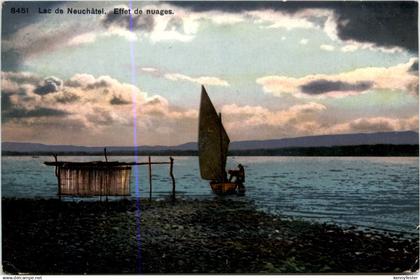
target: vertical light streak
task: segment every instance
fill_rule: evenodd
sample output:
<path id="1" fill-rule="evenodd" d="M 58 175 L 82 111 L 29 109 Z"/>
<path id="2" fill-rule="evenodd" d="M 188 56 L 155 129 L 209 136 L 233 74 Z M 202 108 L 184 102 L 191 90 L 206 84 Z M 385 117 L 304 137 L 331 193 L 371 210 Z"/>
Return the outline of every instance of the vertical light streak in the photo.
<path id="1" fill-rule="evenodd" d="M 133 166 L 135 183 L 136 207 L 136 211 L 135 215 L 136 221 L 136 234 L 137 248 L 136 271 L 137 273 L 141 273 L 141 244 L 140 221 L 141 223 L 140 214 L 140 202 L 139 179 L 139 167 L 136 165 Z M 137 105 L 136 92 L 132 91 L 132 103 L 133 125 L 133 131 L 134 161 L 138 163 L 137 126 Z M 131 85 L 137 85 L 136 76 L 135 55 L 134 42 L 130 40 L 130 55 L 131 77 Z M 133 17 L 130 12 L 129 25 L 130 32 L 133 32 Z M 129 9 L 132 10 L 132 0 L 129 0 Z"/>

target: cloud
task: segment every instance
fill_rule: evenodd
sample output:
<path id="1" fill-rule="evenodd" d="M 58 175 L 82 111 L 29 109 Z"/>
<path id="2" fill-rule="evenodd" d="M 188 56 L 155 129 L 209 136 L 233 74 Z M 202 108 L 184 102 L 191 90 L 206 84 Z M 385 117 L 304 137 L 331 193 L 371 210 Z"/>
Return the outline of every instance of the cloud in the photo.
<path id="1" fill-rule="evenodd" d="M 417 74 L 413 74 L 410 70 L 417 61 L 414 57 L 406 63 L 388 67 L 373 67 L 361 68 L 348 72 L 328 75 L 326 74 L 320 74 L 310 75 L 299 78 L 280 76 L 272 76 L 260 77 L 255 81 L 262 86 L 264 91 L 273 95 L 278 96 L 285 94 L 291 94 L 297 97 L 306 97 L 316 95 L 319 97 L 341 97 L 365 93 L 369 90 L 378 90 L 383 89 L 404 91 L 410 94 L 418 95 L 418 78 Z"/>
<path id="2" fill-rule="evenodd" d="M 179 1 L 172 4 L 201 13 L 206 12 L 243 13 L 265 14 L 266 21 L 271 21 L 270 27 L 279 27 L 292 26 L 296 28 L 322 28 L 333 39 L 338 39 L 342 41 L 364 43 L 384 49 L 404 48 L 416 54 L 418 49 L 418 39 L 417 35 L 418 25 L 417 19 L 418 5 L 416 1 L 396 2 L 317 2 L 313 1 L 299 2 L 295 1 L 279 2 L 250 1 L 236 2 L 212 1 L 208 3 L 189 1 Z"/>
<path id="3" fill-rule="evenodd" d="M 303 45 L 306 45 L 308 43 L 308 39 L 304 38 L 302 39 L 301 39 L 299 43 Z"/>
<path id="4" fill-rule="evenodd" d="M 287 30 L 290 30 L 298 28 L 305 29 L 311 29 L 316 28 L 316 25 L 308 19 L 303 16 L 299 16 L 293 15 L 279 11 L 268 9 L 269 10 L 264 10 L 250 11 L 245 14 L 249 17 L 254 20 L 255 23 L 263 25 L 266 28 L 272 29 L 275 28 L 283 28 Z"/>
<path id="5" fill-rule="evenodd" d="M 5 112 L 2 116 L 5 121 L 9 120 L 10 119 L 31 118 L 36 117 L 43 117 L 62 116 L 66 116 L 71 114 L 63 110 L 59 110 L 51 108 L 39 107 L 34 109 L 18 108 L 13 108 L 9 110 L 5 111 Z"/>
<path id="6" fill-rule="evenodd" d="M 59 79 L 55 77 L 49 77 L 45 79 L 38 85 L 38 87 L 34 89 L 34 93 L 41 95 L 43 95 L 59 91 L 61 89 L 63 82 Z"/>
<path id="7" fill-rule="evenodd" d="M 410 72 L 414 73 L 418 73 L 419 68 L 418 61 L 419 60 L 415 60 L 409 69 Z"/>
<path id="8" fill-rule="evenodd" d="M 389 48 L 400 47 L 415 52 L 418 50 L 417 23 L 418 3 L 414 2 L 362 2 L 358 4 L 353 3 L 344 5 L 337 10 L 337 27 L 339 39 L 361 42 L 372 43 L 377 46 Z"/>
<path id="9" fill-rule="evenodd" d="M 324 131 L 327 133 L 337 133 L 370 132 L 398 131 L 414 130 L 418 130 L 418 126 L 419 120 L 418 116 L 413 116 L 408 118 L 400 118 L 380 117 L 360 118 L 346 122 L 334 125 Z"/>
<path id="10" fill-rule="evenodd" d="M 125 99 L 120 95 L 114 95 L 110 101 L 110 104 L 115 105 L 124 105 L 132 103 L 130 101 Z"/>
<path id="11" fill-rule="evenodd" d="M 152 67 L 142 67 L 138 69 L 141 73 L 155 77 L 162 77 L 169 80 L 174 81 L 185 81 L 202 85 L 217 86 L 221 86 L 226 87 L 230 86 L 227 81 L 217 77 L 210 76 L 206 76 L 192 77 L 184 74 L 178 73 L 171 73 Z"/>
<path id="12" fill-rule="evenodd" d="M 63 81 L 56 77 L 43 78 L 29 73 L 22 73 L 2 72 L 2 111 L 4 134 L 4 139 L 16 141 L 38 141 L 48 143 L 60 143 L 90 145 L 97 143 L 120 145 L 131 145 L 132 138 L 123 135 L 132 135 L 134 125 L 137 129 L 142 143 L 153 143 L 172 144 L 178 140 L 180 144 L 186 139 L 193 140 L 195 136 L 195 128 L 198 115 L 196 110 L 173 107 L 164 97 L 157 95 L 151 95 L 130 84 L 123 83 L 109 76 L 94 77 L 88 74 L 76 74 L 72 78 Z M 167 137 L 168 133 L 173 133 L 174 137 Z M 56 131 L 55 136 L 50 130 Z M 114 136 L 115 132 L 120 137 Z"/>
<path id="13" fill-rule="evenodd" d="M 71 93 L 64 91 L 65 92 L 61 92 L 55 95 L 55 101 L 59 103 L 65 103 L 63 104 L 70 103 L 74 103 L 79 101 L 80 100 L 80 96 L 76 95 L 78 94 Z"/>
<path id="14" fill-rule="evenodd" d="M 142 67 L 141 70 L 145 72 L 158 72 L 158 69 L 151 67 Z"/>
<path id="15" fill-rule="evenodd" d="M 141 34 L 145 38 L 149 39 L 153 42 L 166 41 L 173 41 L 188 42 L 192 40 L 198 29 L 198 24 L 192 15 L 186 14 L 180 9 L 175 15 L 155 17 L 157 16 L 142 14 L 143 15 L 115 14 L 112 12 L 107 14 L 102 20 L 102 24 L 107 30 L 103 35 L 107 36 L 112 35 L 122 36 L 131 41 L 137 40 L 137 34 Z M 174 8 L 170 5 L 162 3 L 157 3 L 153 4 L 150 4 L 140 7 L 144 10 L 170 9 Z M 128 7 L 124 5 L 120 5 L 113 8 L 121 8 L 128 9 Z"/>
<path id="16" fill-rule="evenodd" d="M 150 15 L 146 15 L 144 14 L 140 16 L 136 15 L 122 14 L 114 14 L 114 9 L 122 8 L 127 10 L 129 8 L 124 5 L 114 7 L 113 11 L 108 13 L 102 18 L 102 22 L 105 27 L 117 27 L 125 29 L 132 31 L 139 31 L 150 32 L 154 29 L 155 23 L 154 17 Z"/>
<path id="17" fill-rule="evenodd" d="M 313 102 L 295 105 L 283 110 L 273 110 L 260 106 L 240 106 L 236 104 L 226 105 L 222 107 L 222 112 L 224 116 L 224 125 L 233 139 L 269 139 L 289 136 L 292 135 L 309 135 L 313 133 L 313 121 L 322 113 L 327 110 L 326 106 L 322 104 Z"/>
<path id="18" fill-rule="evenodd" d="M 345 42 L 346 44 L 340 48 L 341 51 L 345 53 L 349 53 L 354 52 L 360 50 L 369 50 L 374 51 L 379 50 L 385 53 L 393 53 L 402 52 L 404 48 L 398 47 L 386 47 L 378 46 L 372 43 L 361 43 L 353 40 L 349 40 Z"/>
<path id="19" fill-rule="evenodd" d="M 95 42 L 98 38 L 110 36 L 119 36 L 133 42 L 141 38 L 156 42 L 167 41 L 190 42 L 194 39 L 202 24 L 210 22 L 217 25 L 229 25 L 245 22 L 256 24 L 262 28 L 307 29 L 323 30 L 332 40 L 344 42 L 341 51 L 348 52 L 364 49 L 391 52 L 399 52 L 405 49 L 417 54 L 418 45 L 417 29 L 417 3 L 413 1 L 399 2 L 298 2 L 291 1 L 283 2 L 237 2 L 233 3 L 214 1 L 205 4 L 201 2 L 195 3 L 175 2 L 142 4 L 142 9 L 173 9 L 176 15 L 166 16 L 132 15 L 118 15 L 113 13 L 113 7 L 109 7 L 109 12 L 100 20 L 93 22 L 77 21 L 72 19 L 60 21 L 58 25 L 50 26 L 35 15 L 38 8 L 65 7 L 70 3 L 40 3 L 28 5 L 34 12 L 23 18 L 10 14 L 10 9 L 3 9 L 3 18 L 7 24 L 2 26 L 2 59 L 3 69 L 17 71 L 29 58 L 54 51 L 58 49 L 72 47 Z M 321 47 L 324 51 L 331 48 Z M 72 3 L 72 5 L 85 5 Z M 134 3 L 133 9 L 138 4 Z M 116 7 L 128 7 L 120 5 Z"/>
<path id="20" fill-rule="evenodd" d="M 368 81 L 362 81 L 354 83 L 350 83 L 338 81 L 332 81 L 320 79 L 320 80 L 311 81 L 301 86 L 300 87 L 301 91 L 306 94 L 315 95 L 322 94 L 330 92 L 338 92 L 336 91 L 342 92 L 351 91 L 349 92 L 355 91 L 359 92 L 369 90 L 373 85 L 373 83 Z"/>
<path id="21" fill-rule="evenodd" d="M 84 33 L 80 35 L 78 35 L 72 38 L 68 41 L 68 45 L 73 46 L 75 46 L 85 44 L 92 43 L 96 40 L 97 36 L 97 34 L 93 32 L 87 32 L 89 33 Z"/>
<path id="22" fill-rule="evenodd" d="M 144 34 L 152 33 L 156 25 L 155 18 L 151 15 L 141 14 L 143 15 L 113 13 L 115 9 L 123 9 L 127 10 L 129 8 L 125 5 L 119 5 L 114 7 L 101 19 L 101 24 L 108 30 L 100 35 L 104 36 L 108 36 L 115 35 L 120 36 L 125 38 L 129 41 L 136 41 L 138 38 L 136 33 L 140 32 Z"/>
<path id="23" fill-rule="evenodd" d="M 175 107 L 165 98 L 156 94 L 149 94 L 130 84 L 123 83 L 109 76 L 96 77 L 88 74 L 78 74 L 67 80 L 53 79 L 61 81 L 61 86 L 55 91 L 40 95 L 34 91 L 48 79 L 28 73 L 20 73 L 2 72 L 2 137 L 8 141 L 30 141 L 55 144 L 104 145 L 132 145 L 134 127 L 136 128 L 139 144 L 153 144 L 172 145 L 196 140 L 198 110 Z M 302 104 L 296 104 L 284 109 L 272 109 L 262 106 L 246 106 L 235 104 L 224 105 L 221 110 L 224 116 L 224 123 L 232 139 L 267 139 L 308 135 L 361 132 L 407 130 L 418 130 L 418 115 L 407 118 L 395 118 L 388 116 L 366 117 L 353 119 L 348 117 L 331 118 L 330 108 L 320 102 L 307 102 Z M 412 68 L 410 63 L 405 70 Z"/>
<path id="24" fill-rule="evenodd" d="M 325 44 L 321 44 L 323 45 L 320 45 L 320 49 L 327 51 L 332 51 L 336 48 L 334 46 Z"/>
<path id="25" fill-rule="evenodd" d="M 67 46 L 69 41 L 73 38 L 79 36 L 84 28 L 81 23 L 67 22 L 62 23 L 59 28 L 54 28 L 46 27 L 43 22 L 38 22 L 23 27 L 9 36 L 2 39 L 2 58 L 6 58 L 6 64 L 1 67 L 13 70 L 17 70 L 21 64 L 25 62 L 27 59 L 46 53 L 52 52 L 56 50 Z"/>
<path id="26" fill-rule="evenodd" d="M 210 77 L 206 76 L 198 77 L 194 78 L 186 75 L 175 73 L 171 73 L 163 75 L 165 78 L 173 81 L 187 81 L 198 84 L 203 85 L 223 86 L 226 87 L 230 84 L 226 81 L 216 77 Z"/>
<path id="27" fill-rule="evenodd" d="M 418 115 L 405 118 L 385 117 L 384 116 L 355 118 L 354 117 L 344 121 L 338 121 L 337 118 L 329 118 L 329 108 L 320 103 L 312 102 L 295 105 L 288 108 L 280 110 L 271 110 L 262 106 L 242 106 L 235 104 L 226 105 L 222 107 L 222 112 L 224 116 L 224 125 L 232 139 L 273 139 L 285 137 L 292 137 L 312 135 L 334 134 L 347 133 L 370 132 L 395 131 L 418 130 Z"/>

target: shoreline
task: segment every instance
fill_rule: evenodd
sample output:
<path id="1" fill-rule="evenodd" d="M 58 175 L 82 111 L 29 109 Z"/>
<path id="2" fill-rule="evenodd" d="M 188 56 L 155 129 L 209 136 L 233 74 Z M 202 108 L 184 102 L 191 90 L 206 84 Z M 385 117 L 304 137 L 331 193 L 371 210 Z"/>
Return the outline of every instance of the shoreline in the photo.
<path id="1" fill-rule="evenodd" d="M 141 198 L 139 212 L 135 200 L 122 200 L 106 202 L 93 202 L 89 201 L 67 202 L 51 199 L 18 199 L 2 198 L 3 269 L 6 273 L 57 274 L 191 274 L 226 274 L 237 273 L 242 274 L 327 273 L 401 273 L 418 269 L 414 265 L 418 256 L 419 237 L 342 227 L 332 224 L 321 224 L 269 214 L 257 210 L 253 204 L 222 198 L 199 200 L 178 200 L 174 205 L 169 201 L 150 201 Z"/>
<path id="2" fill-rule="evenodd" d="M 342 157 L 419 157 L 419 144 L 366 144 L 364 145 L 319 146 L 307 147 L 291 147 L 269 148 L 232 149 L 228 152 L 228 156 L 282 156 L 305 157 L 333 157 L 337 156 Z M 100 151 L 62 151 L 58 150 L 44 151 L 31 151 L 23 152 L 12 150 L 3 150 L 2 153 L 5 156 L 50 156 L 55 153 L 60 156 L 104 156 L 102 148 Z M 154 150 L 139 150 L 137 155 L 144 156 L 198 156 L 198 151 L 194 149 L 184 149 L 180 150 L 176 149 L 158 149 Z M 110 156 L 135 156 L 134 150 L 119 150 L 110 148 L 106 154 Z"/>

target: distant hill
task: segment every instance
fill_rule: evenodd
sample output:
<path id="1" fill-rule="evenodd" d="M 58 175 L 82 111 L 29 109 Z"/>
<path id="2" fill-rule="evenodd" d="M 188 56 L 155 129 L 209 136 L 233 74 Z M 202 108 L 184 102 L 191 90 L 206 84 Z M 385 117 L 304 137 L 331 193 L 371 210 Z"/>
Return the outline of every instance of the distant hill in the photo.
<path id="1" fill-rule="evenodd" d="M 329 135 L 311 136 L 279 139 L 267 140 L 241 141 L 232 142 L 230 145 L 230 151 L 257 150 L 265 150 L 287 148 L 327 147 L 340 146 L 375 145 L 381 144 L 384 145 L 419 145 L 419 136 L 417 132 L 411 131 L 403 131 L 401 132 L 388 132 L 368 133 Z M 10 142 L 2 142 L 2 152 L 31 153 L 88 153 L 103 153 L 103 147 L 94 147 L 67 145 L 48 145 L 36 143 Z M 175 146 L 139 146 L 138 150 L 143 152 L 170 151 L 197 151 L 197 142 L 190 142 Z M 126 146 L 113 146 L 106 149 L 110 152 L 129 152 L 133 151 L 134 147 Z"/>
<path id="2" fill-rule="evenodd" d="M 404 131 L 402 132 L 387 132 L 369 133 L 347 134 L 329 135 L 311 136 L 271 140 L 253 141 L 240 141 L 231 143 L 230 148 L 232 150 L 266 149 L 288 148 L 293 147 L 321 147 L 344 146 L 367 145 L 385 144 L 400 145 L 408 144 L 409 145 L 419 145 L 419 136 L 417 132 L 411 131 Z"/>

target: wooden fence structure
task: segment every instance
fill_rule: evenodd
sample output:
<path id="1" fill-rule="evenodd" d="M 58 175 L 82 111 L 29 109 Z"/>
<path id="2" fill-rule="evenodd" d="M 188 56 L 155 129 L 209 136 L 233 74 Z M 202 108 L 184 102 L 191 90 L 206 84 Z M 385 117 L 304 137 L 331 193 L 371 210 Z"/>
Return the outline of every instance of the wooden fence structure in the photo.
<path id="1" fill-rule="evenodd" d="M 130 196 L 130 179 L 132 166 L 148 165 L 149 185 L 149 200 L 152 200 L 152 165 L 169 165 L 169 175 L 172 181 L 172 200 L 175 201 L 175 194 L 176 184 L 173 172 L 174 159 L 170 156 L 169 161 L 152 162 L 150 155 L 147 162 L 120 162 L 116 161 L 110 162 L 107 157 L 106 150 L 104 148 L 105 161 L 79 162 L 58 161 L 57 155 L 53 155 L 55 160 L 48 162 L 44 162 L 45 165 L 51 166 L 55 166 L 55 176 L 57 177 L 58 193 L 59 199 L 62 196 L 105 196 L 107 200 L 109 196 Z"/>

